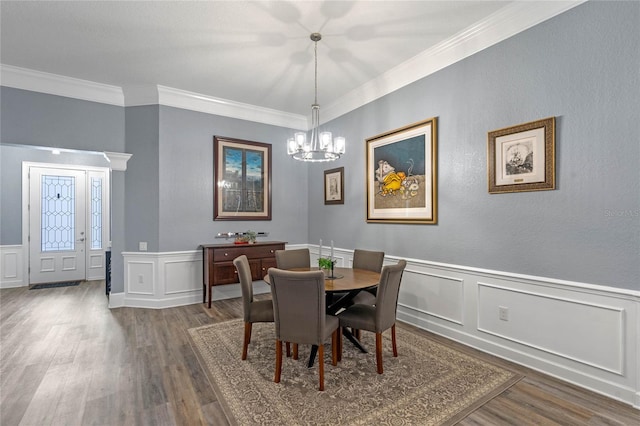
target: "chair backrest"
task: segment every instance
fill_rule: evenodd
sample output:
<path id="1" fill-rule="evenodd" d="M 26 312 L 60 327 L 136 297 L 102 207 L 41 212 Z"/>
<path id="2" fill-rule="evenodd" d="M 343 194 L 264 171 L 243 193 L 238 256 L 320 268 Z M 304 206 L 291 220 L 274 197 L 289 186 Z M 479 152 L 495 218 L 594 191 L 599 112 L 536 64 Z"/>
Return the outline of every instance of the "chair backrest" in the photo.
<path id="1" fill-rule="evenodd" d="M 269 278 L 273 303 L 276 337 L 282 341 L 303 344 L 323 344 L 324 331 L 326 311 L 324 275 L 322 271 L 312 271 L 306 272 L 290 271 L 274 268 L 269 268 Z"/>
<path id="2" fill-rule="evenodd" d="M 382 268 L 384 259 L 384 252 L 378 251 L 372 251 L 359 249 L 355 249 L 353 256 L 353 268 L 358 269 L 363 269 L 372 271 L 376 272 L 380 272 Z"/>
<path id="3" fill-rule="evenodd" d="M 377 288 L 375 323 L 376 332 L 381 332 L 392 326 L 396 320 L 397 303 L 399 290 L 403 272 L 406 266 L 406 260 L 401 260 L 395 265 L 388 265 L 383 267 L 382 270 L 379 284 Z"/>
<path id="4" fill-rule="evenodd" d="M 306 268 L 310 268 L 310 254 L 309 249 L 295 249 L 293 250 L 276 250 L 275 255 L 277 267 L 279 269 Z"/>
<path id="5" fill-rule="evenodd" d="M 249 320 L 251 306 L 250 306 L 253 301 L 253 290 L 251 269 L 246 255 L 241 255 L 233 260 L 234 265 L 238 273 L 242 293 L 243 307 L 244 320 L 248 322 Z"/>

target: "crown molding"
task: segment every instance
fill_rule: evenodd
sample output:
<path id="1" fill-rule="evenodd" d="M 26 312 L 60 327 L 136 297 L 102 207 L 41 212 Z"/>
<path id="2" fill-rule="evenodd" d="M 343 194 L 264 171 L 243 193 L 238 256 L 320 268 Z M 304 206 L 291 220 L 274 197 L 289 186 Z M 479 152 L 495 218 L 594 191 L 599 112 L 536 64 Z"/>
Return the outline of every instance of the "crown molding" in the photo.
<path id="1" fill-rule="evenodd" d="M 397 66 L 330 103 L 323 106 L 323 123 L 334 119 L 436 72 L 532 27 L 583 3 L 588 0 L 575 1 L 513 2 L 497 11 L 483 20 Z"/>
<path id="2" fill-rule="evenodd" d="M 322 124 L 332 120 L 453 64 L 585 2 L 586 0 L 575 1 L 513 2 L 483 20 L 375 78 L 323 107 Z M 162 105 L 300 130 L 309 130 L 310 117 L 209 96 L 163 86 L 139 86 L 122 88 L 68 77 L 0 64 L 0 85 L 119 106 Z"/>
<path id="3" fill-rule="evenodd" d="M 128 160 L 132 157 L 132 154 L 126 153 L 113 152 L 109 152 L 105 151 L 104 154 L 105 158 L 109 161 L 111 165 L 111 169 L 115 171 L 127 171 L 127 164 Z"/>
<path id="4" fill-rule="evenodd" d="M 7 65 L 0 65 L 0 84 L 3 86 L 72 98 L 118 106 L 124 106 L 124 97 L 122 88 L 114 86 L 43 72 Z"/>
<path id="5" fill-rule="evenodd" d="M 125 88 L 125 96 L 126 106 L 134 106 L 156 104 L 206 113 L 278 126 L 304 130 L 308 129 L 307 116 L 295 114 L 238 102 L 230 100 L 208 96 L 196 93 L 159 85 L 157 86 L 142 86 Z"/>

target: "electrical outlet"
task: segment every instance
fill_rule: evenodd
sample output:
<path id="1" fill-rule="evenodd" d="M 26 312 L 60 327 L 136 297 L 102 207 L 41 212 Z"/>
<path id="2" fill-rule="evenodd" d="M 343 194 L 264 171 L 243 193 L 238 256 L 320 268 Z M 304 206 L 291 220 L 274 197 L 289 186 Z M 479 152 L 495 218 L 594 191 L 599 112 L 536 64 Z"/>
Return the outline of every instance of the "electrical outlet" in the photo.
<path id="1" fill-rule="evenodd" d="M 509 321 L 509 311 L 508 307 L 500 306 L 499 307 L 499 319 L 503 321 Z"/>
<path id="2" fill-rule="evenodd" d="M 139 251 L 147 251 L 147 242 L 139 242 Z"/>

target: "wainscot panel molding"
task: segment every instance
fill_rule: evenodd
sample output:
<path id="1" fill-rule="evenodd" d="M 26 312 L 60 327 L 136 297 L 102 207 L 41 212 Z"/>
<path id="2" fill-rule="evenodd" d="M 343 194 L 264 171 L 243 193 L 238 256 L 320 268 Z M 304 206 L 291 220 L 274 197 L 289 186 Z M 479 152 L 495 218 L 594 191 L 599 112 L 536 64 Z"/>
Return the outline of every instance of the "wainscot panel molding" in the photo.
<path id="1" fill-rule="evenodd" d="M 408 263 L 400 290 L 397 319 L 480 350 L 514 362 L 640 408 L 640 292 L 587 284 L 438 263 L 415 259 L 407 259 Z M 398 257 L 386 256 L 385 263 L 395 263 Z"/>
<path id="2" fill-rule="evenodd" d="M 408 261 L 399 295 L 398 319 L 407 323 L 621 401 L 640 409 L 640 292 L 593 285 L 413 259 Z M 165 253 L 123 253 L 125 268 L 125 293 L 111 294 L 110 307 L 128 306 L 133 307 L 160 308 L 202 302 L 202 255 L 200 250 Z M 239 285 L 214 286 L 213 300 L 241 297 Z M 353 250 L 333 249 L 339 266 L 352 266 Z M 287 249 L 310 248 L 312 266 L 318 262 L 318 245 L 287 245 Z M 255 293 L 269 293 L 269 287 L 262 281 L 255 281 Z M 387 255 L 384 264 L 395 264 L 400 257 Z M 500 318 L 500 308 L 506 308 L 506 317 Z"/>
<path id="3" fill-rule="evenodd" d="M 190 304 L 202 303 L 203 277 L 202 250 L 175 252 L 124 252 L 124 293 L 111 294 L 109 308 L 123 307 L 134 307 L 159 309 Z M 241 297 L 241 290 L 239 284 L 231 284 L 213 287 L 212 300 L 218 300 Z M 260 280 L 254 283 L 254 294 L 271 292 L 269 286 Z"/>
<path id="4" fill-rule="evenodd" d="M 22 245 L 4 245 L 0 247 L 0 289 L 7 288 L 21 287 L 28 285 L 25 275 L 25 260 L 24 249 Z"/>
<path id="5" fill-rule="evenodd" d="M 20 287 L 25 287 L 29 285 L 28 270 L 28 245 L 4 245 L 0 247 L 0 289 Z M 87 266 L 87 281 L 105 280 L 104 254 L 100 255 L 90 256 Z"/>

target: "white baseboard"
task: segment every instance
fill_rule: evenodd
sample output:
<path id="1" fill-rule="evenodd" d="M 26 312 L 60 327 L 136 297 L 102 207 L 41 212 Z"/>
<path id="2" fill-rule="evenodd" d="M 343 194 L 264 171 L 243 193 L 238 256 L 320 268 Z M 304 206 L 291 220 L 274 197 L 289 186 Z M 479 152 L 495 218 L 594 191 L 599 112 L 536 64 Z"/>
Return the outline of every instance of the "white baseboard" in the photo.
<path id="1" fill-rule="evenodd" d="M 418 259 L 408 259 L 399 296 L 398 319 L 480 350 L 531 368 L 640 408 L 640 292 L 583 283 L 570 282 L 432 262 Z M 184 252 L 156 253 L 123 253 L 125 268 L 125 292 L 111 297 L 110 307 L 123 306 L 159 308 L 202 302 L 202 257 L 199 250 Z M 239 285 L 214 286 L 212 300 L 241 297 Z M 351 266 L 353 254 L 351 250 L 334 249 L 339 266 Z M 289 245 L 289 249 L 309 247 L 314 264 L 318 256 L 318 247 L 313 245 Z M 270 291 L 264 282 L 255 282 L 256 293 Z M 500 320 L 499 308 L 507 308 L 508 320 Z M 398 257 L 386 255 L 385 264 L 397 263 Z"/>

